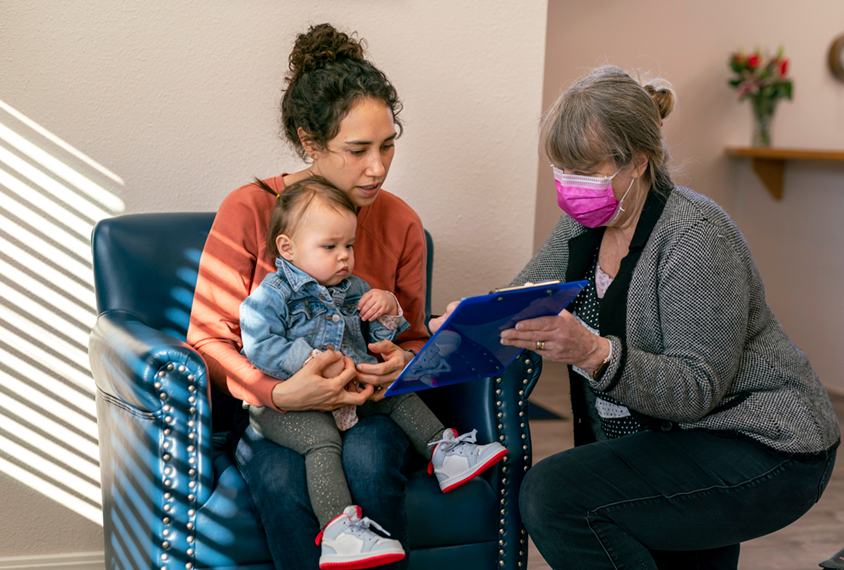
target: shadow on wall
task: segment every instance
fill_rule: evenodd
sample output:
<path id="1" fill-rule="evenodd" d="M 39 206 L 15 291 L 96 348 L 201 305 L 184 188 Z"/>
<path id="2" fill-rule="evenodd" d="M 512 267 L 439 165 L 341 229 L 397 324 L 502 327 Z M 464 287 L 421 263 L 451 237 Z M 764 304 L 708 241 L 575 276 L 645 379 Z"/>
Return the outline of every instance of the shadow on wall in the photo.
<path id="1" fill-rule="evenodd" d="M 124 212 L 124 203 L 115 193 L 124 186 L 123 180 L 0 100 L 0 471 L 95 523 L 103 524 L 94 383 L 89 370 L 87 350 L 89 333 L 96 319 L 90 242 L 91 230 L 98 220 Z"/>

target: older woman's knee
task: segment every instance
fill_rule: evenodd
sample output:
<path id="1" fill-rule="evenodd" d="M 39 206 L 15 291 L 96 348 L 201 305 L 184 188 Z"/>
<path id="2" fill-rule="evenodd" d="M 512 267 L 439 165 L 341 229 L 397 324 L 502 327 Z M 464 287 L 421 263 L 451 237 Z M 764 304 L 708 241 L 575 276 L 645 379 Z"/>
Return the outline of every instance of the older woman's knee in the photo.
<path id="1" fill-rule="evenodd" d="M 539 462 L 528 471 L 522 483 L 519 497 L 520 511 L 525 524 L 529 528 L 534 524 L 541 524 L 543 520 L 547 520 L 548 515 L 565 509 L 567 504 L 571 502 L 577 493 L 566 473 L 565 461 L 556 456 Z"/>
<path id="2" fill-rule="evenodd" d="M 545 513 L 550 505 L 549 497 L 556 495 L 559 491 L 559 485 L 556 480 L 555 470 L 548 468 L 547 460 L 536 464 L 526 474 L 519 492 L 519 510 L 526 525 L 529 529 L 533 523 L 540 523 L 545 517 Z"/>

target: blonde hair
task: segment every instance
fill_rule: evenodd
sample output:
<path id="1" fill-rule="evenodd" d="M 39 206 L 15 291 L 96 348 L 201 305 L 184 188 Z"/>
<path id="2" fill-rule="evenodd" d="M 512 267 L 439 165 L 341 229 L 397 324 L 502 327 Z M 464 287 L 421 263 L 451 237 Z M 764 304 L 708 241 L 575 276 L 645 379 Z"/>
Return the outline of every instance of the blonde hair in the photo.
<path id="1" fill-rule="evenodd" d="M 662 193 L 667 193 L 673 186 L 667 167 L 669 156 L 661 131 L 662 120 L 670 114 L 675 104 L 675 94 L 670 84 L 664 80 L 656 79 L 644 84 L 620 68 L 608 65 L 597 68 L 564 91 L 543 117 L 540 126 L 540 140 L 546 154 L 556 166 L 569 170 L 586 171 L 607 160 L 619 168 L 632 163 L 637 152 L 642 152 L 649 160 L 648 169 L 645 175 L 651 186 Z"/>

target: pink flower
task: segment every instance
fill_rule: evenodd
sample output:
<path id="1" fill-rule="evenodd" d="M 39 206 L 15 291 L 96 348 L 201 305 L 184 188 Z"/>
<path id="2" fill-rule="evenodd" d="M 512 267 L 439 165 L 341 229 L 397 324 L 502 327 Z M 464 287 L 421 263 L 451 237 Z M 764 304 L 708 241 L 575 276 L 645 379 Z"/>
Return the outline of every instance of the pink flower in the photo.
<path id="1" fill-rule="evenodd" d="M 738 87 L 737 92 L 738 97 L 741 97 L 747 94 L 754 92 L 754 84 L 745 82 Z"/>

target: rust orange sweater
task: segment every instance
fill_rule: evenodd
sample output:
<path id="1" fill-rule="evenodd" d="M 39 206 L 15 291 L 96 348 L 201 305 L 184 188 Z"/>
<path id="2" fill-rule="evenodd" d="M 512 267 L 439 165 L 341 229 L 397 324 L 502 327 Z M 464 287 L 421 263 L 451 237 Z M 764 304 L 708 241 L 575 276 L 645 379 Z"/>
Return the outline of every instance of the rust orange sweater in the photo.
<path id="1" fill-rule="evenodd" d="M 201 257 L 187 340 L 206 360 L 212 386 L 252 405 L 274 406 L 270 393 L 278 380 L 260 373 L 240 352 L 242 346 L 239 321 L 240 302 L 261 283 L 265 275 L 276 270 L 274 260 L 267 254 L 265 240 L 270 214 L 276 198 L 252 184 L 237 189 L 226 197 L 219 208 Z M 356 266 L 353 273 L 375 288 L 394 292 L 411 327 L 400 335 L 396 342 L 404 349 L 418 351 L 429 337 L 424 322 L 426 248 L 422 223 L 415 211 L 402 200 L 382 189 L 373 203 L 358 212 L 355 251 Z M 264 181 L 279 193 L 285 188 L 281 175 Z"/>

